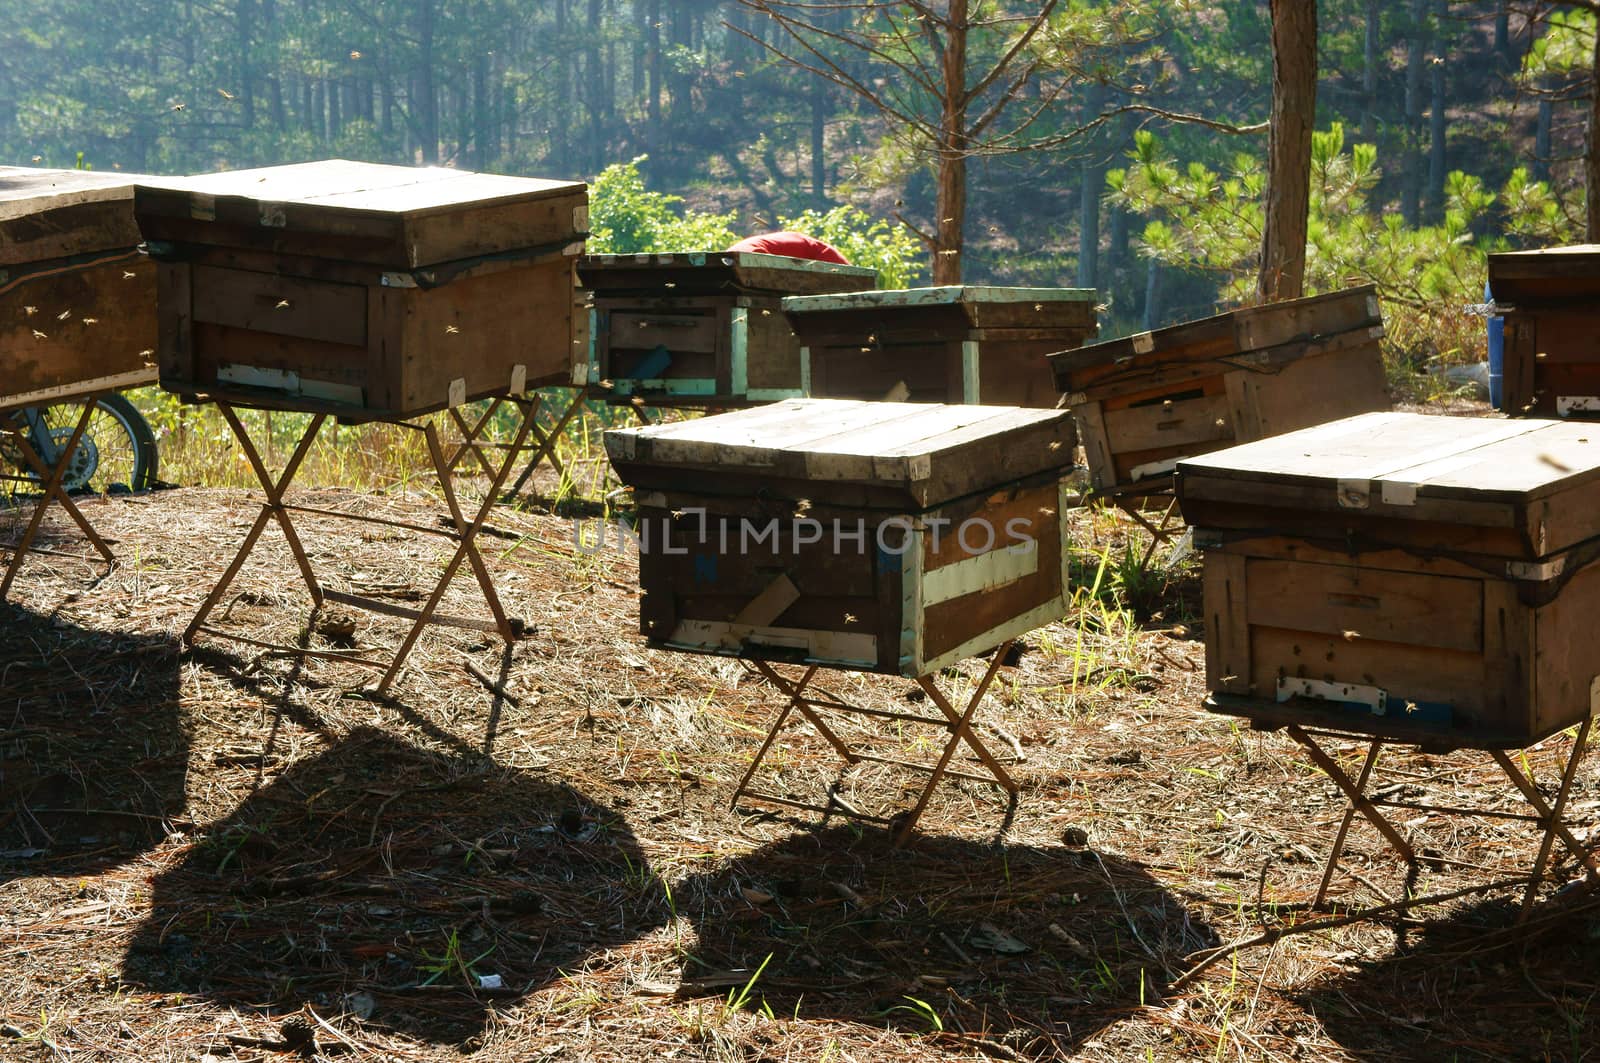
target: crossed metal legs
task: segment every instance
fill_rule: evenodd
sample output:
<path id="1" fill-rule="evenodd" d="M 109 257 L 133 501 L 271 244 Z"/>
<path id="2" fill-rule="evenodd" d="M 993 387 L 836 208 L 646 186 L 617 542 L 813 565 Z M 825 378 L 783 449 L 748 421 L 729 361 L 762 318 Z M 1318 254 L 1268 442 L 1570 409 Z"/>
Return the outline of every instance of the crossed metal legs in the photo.
<path id="1" fill-rule="evenodd" d="M 9 435 L 27 466 L 38 478 L 42 494 L 18 543 L 11 548 L 12 556 L 0 581 L 0 600 L 4 600 L 25 558 L 34 548 L 34 543 L 52 501 L 63 508 L 83 533 L 108 566 L 114 563 L 112 552 L 81 512 L 63 485 L 66 476 L 96 408 L 97 396 L 83 398 L 82 411 L 66 444 L 61 448 L 54 466 L 48 466 L 29 440 L 27 428 L 20 424 L 7 424 L 3 430 Z"/>
<path id="2" fill-rule="evenodd" d="M 1553 802 L 1549 802 L 1503 749 L 1488 752 L 1536 814 L 1490 812 L 1486 810 L 1426 806 L 1366 796 L 1366 789 L 1385 742 L 1372 738 L 1361 768 L 1354 779 L 1318 744 L 1310 731 L 1298 725 L 1287 725 L 1286 732 L 1306 749 L 1309 756 L 1349 800 L 1333 842 L 1314 904 L 1320 909 L 1325 903 L 1352 822 L 1358 814 L 1373 825 L 1408 866 L 1417 866 L 1416 850 L 1380 809 L 1383 804 L 1460 815 L 1520 820 L 1538 825 L 1542 831 L 1539 849 L 1521 905 L 1525 916 L 1535 899 L 1547 869 L 1557 839 L 1586 871 L 1591 883 L 1600 884 L 1600 864 L 1593 851 L 1575 837 L 1562 818 L 1569 798 L 1576 768 L 1586 748 L 1593 718 L 1588 718 L 1581 724 L 1563 769 L 1560 786 Z"/>
<path id="3" fill-rule="evenodd" d="M 809 665 L 798 680 L 789 678 L 766 661 L 745 659 L 744 666 L 763 677 L 788 698 L 769 730 L 733 796 L 730 807 L 735 807 L 743 800 L 844 816 L 894 827 L 894 844 L 901 844 L 911 834 L 940 780 L 947 777 L 994 784 L 1002 788 L 1014 799 L 1019 789 L 1009 773 L 971 731 L 972 720 L 1010 647 L 1009 642 L 995 650 L 986 671 L 964 708 L 958 710 L 928 675 L 915 681 L 943 714 L 938 717 L 852 705 L 824 692 L 820 696 L 808 692 L 821 666 Z M 927 779 L 913 807 L 892 817 L 869 815 L 849 808 L 830 793 L 827 805 L 812 804 L 752 789 L 752 780 L 779 733 L 795 712 L 807 720 L 850 766 L 864 760 L 926 773 Z M 822 710 L 931 725 L 944 729 L 949 734 L 936 761 L 929 765 L 871 754 L 849 744 L 830 726 Z M 963 744 L 990 773 L 985 775 L 950 769 L 950 762 Z"/>
<path id="4" fill-rule="evenodd" d="M 267 497 L 237 553 L 183 634 L 185 644 L 191 644 L 199 633 L 303 655 L 334 657 L 383 671 L 375 692 L 385 695 L 427 625 L 435 624 L 496 633 L 509 644 L 522 635 L 521 625 L 506 615 L 475 541 L 530 430 L 534 404 L 522 403 L 524 416 L 505 459 L 496 467 L 491 465 L 491 487 L 469 521 L 454 491 L 452 468 L 460 453 L 447 460 L 432 422 L 419 425 L 399 421 L 383 422 L 422 433 L 451 519 L 449 529 L 286 503 L 284 497 L 327 417 L 314 414 L 279 476 L 272 477 L 235 409 L 226 402 L 217 403 Z M 254 548 L 269 521 L 276 521 L 294 557 L 316 611 L 328 601 L 413 621 L 391 661 L 264 643 L 205 624 Z M 317 578 L 290 515 L 296 511 L 400 528 L 455 540 L 457 547 L 421 609 L 412 609 L 360 595 L 324 588 Z M 439 614 L 436 609 L 464 560 L 473 571 L 493 621 Z"/>

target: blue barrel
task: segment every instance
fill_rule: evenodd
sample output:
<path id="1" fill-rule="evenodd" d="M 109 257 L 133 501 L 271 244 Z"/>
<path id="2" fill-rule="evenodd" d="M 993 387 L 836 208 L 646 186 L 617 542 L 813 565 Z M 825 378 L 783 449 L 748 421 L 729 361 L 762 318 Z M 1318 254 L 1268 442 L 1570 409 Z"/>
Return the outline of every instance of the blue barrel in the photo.
<path id="1" fill-rule="evenodd" d="M 1504 351 L 1504 318 L 1499 315 L 1492 315 L 1487 318 L 1488 380 L 1490 403 L 1496 410 L 1502 407 Z M 1486 302 L 1493 302 L 1493 296 L 1487 280 L 1483 296 Z"/>

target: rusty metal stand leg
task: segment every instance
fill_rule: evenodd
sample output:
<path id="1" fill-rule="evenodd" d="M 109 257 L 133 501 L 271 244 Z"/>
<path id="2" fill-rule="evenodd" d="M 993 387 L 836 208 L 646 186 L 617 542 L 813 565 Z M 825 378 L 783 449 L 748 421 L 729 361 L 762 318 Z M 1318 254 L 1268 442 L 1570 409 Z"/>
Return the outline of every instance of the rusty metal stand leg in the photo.
<path id="1" fill-rule="evenodd" d="M 949 720 L 950 736 L 915 805 L 901 820 L 894 841 L 898 846 L 910 835 L 930 799 L 935 788 L 945 773 L 958 746 L 965 743 L 995 777 L 995 781 L 1010 794 L 1015 795 L 1019 788 L 1007 772 L 970 730 L 972 719 L 1013 643 L 1009 640 L 995 651 L 977 688 L 971 696 L 964 711 L 958 712 L 929 676 L 920 677 L 917 682 Z"/>
<path id="2" fill-rule="evenodd" d="M 216 404 L 227 421 L 264 491 L 266 500 L 238 552 L 183 634 L 183 642 L 190 646 L 211 612 L 220 601 L 256 544 L 269 519 L 276 520 L 289 546 L 316 608 L 323 604 L 324 595 L 285 507 L 283 498 L 326 419 L 322 413 L 313 416 L 280 475 L 275 479 L 271 476 L 233 407 L 224 401 Z"/>
<path id="3" fill-rule="evenodd" d="M 1356 814 L 1356 805 L 1348 803 L 1327 859 L 1323 876 L 1312 907 L 1319 909 L 1323 907 L 1347 837 L 1348 831 Z M 1381 753 L 1382 743 L 1374 740 L 1369 748 L 1362 768 L 1354 784 L 1355 792 L 1363 793 Z"/>
<path id="4" fill-rule="evenodd" d="M 1539 822 L 1543 830 L 1540 847 L 1522 903 L 1520 918 L 1526 918 L 1542 881 L 1557 836 L 1574 856 L 1585 867 L 1591 883 L 1600 881 L 1600 869 L 1592 852 L 1573 835 L 1562 820 L 1577 765 L 1586 747 L 1593 720 L 1590 716 L 1581 724 L 1563 771 L 1559 790 L 1553 805 L 1547 805 L 1539 791 L 1503 750 L 1492 750 L 1491 754 L 1517 788 L 1539 814 Z"/>
<path id="5" fill-rule="evenodd" d="M 559 477 L 564 477 L 566 472 L 557 450 L 561 435 L 574 417 L 580 415 L 584 407 L 585 393 L 580 390 L 572 400 L 552 427 L 547 431 L 534 424 L 531 429 L 535 444 L 535 450 L 530 460 L 507 493 L 508 497 L 518 495 L 530 479 L 540 462 L 547 458 Z"/>
<path id="6" fill-rule="evenodd" d="M 108 546 L 88 522 L 64 488 L 62 482 L 96 408 L 97 395 L 84 400 L 83 409 L 66 446 L 62 450 L 54 466 L 49 468 L 27 439 L 25 430 L 16 433 L 16 442 L 26 462 L 41 479 L 43 493 L 18 544 L 13 549 L 13 555 L 0 582 L 0 600 L 4 600 L 40 528 L 49 505 L 53 499 L 66 511 L 109 566 L 115 561 Z"/>
<path id="7" fill-rule="evenodd" d="M 487 568 L 477 548 L 475 541 L 529 433 L 535 409 L 531 404 L 523 409 L 524 415 L 514 441 L 494 474 L 491 484 L 471 522 L 466 521 L 455 495 L 453 484 L 434 426 L 430 421 L 422 429 L 458 538 L 457 547 L 429 597 L 414 619 L 390 666 L 376 686 L 379 696 L 386 694 L 437 608 L 462 561 L 466 560 L 472 569 L 495 622 L 495 628 L 508 645 L 516 640 L 517 633 L 504 611 Z"/>
<path id="8" fill-rule="evenodd" d="M 1350 820 L 1357 812 L 1374 825 L 1408 866 L 1415 867 L 1417 860 L 1414 848 L 1399 831 L 1364 794 L 1364 789 L 1381 750 L 1382 740 L 1373 740 L 1358 780 L 1353 782 L 1335 760 L 1323 750 L 1299 725 L 1291 724 L 1284 729 L 1306 749 L 1312 760 L 1344 794 L 1349 802 L 1346 818 L 1337 836 L 1335 849 L 1331 852 L 1317 900 L 1319 907 L 1324 900 L 1337 859 L 1341 855 Z"/>
<path id="9" fill-rule="evenodd" d="M 901 844 L 910 835 L 938 784 L 945 778 L 958 778 L 998 785 L 1015 798 L 1019 788 L 1001 764 L 971 731 L 972 720 L 1005 658 L 1009 643 L 996 650 L 983 677 L 962 710 L 958 710 L 928 676 L 916 681 L 942 712 L 942 718 L 846 704 L 827 694 L 827 700 L 805 694 L 819 669 L 811 665 L 798 682 L 787 678 L 765 661 L 745 659 L 745 666 L 761 675 L 788 698 L 736 789 L 730 807 L 745 799 L 829 814 L 839 811 L 852 818 L 883 824 L 894 829 L 894 844 Z M 928 776 L 913 807 L 891 818 L 865 814 L 850 808 L 830 793 L 830 805 L 823 807 L 750 789 L 755 772 L 793 712 L 804 716 L 849 765 L 863 760 L 919 771 Z M 876 755 L 845 743 L 817 711 L 818 706 L 836 711 L 939 726 L 949 733 L 938 760 L 934 764 L 914 763 Z M 957 750 L 965 744 L 990 773 L 986 776 L 953 769 L 949 766 Z"/>
<path id="10" fill-rule="evenodd" d="M 453 406 L 447 411 L 462 437 L 448 460 L 447 467 L 454 474 L 463 456 L 470 452 L 487 475 L 493 476 L 495 469 L 476 442 L 506 399 L 502 396 L 496 396 L 475 423 L 469 427 L 459 408 Z"/>
<path id="11" fill-rule="evenodd" d="M 809 666 L 798 682 L 790 681 L 765 663 L 745 661 L 746 665 L 764 676 L 788 696 L 788 700 L 772 725 L 738 785 L 730 802 L 730 809 L 736 807 L 740 799 L 746 795 L 748 787 L 761 763 L 792 712 L 801 707 L 803 692 L 818 671 L 818 666 Z"/>

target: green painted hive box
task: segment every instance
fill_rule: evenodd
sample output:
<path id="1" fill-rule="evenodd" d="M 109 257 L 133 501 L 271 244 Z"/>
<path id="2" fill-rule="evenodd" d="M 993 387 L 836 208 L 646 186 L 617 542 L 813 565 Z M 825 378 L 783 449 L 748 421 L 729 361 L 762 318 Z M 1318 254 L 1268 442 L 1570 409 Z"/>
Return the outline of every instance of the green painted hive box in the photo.
<path id="1" fill-rule="evenodd" d="M 788 298 L 782 306 L 801 344 L 809 395 L 820 397 L 1053 408 L 1058 399 L 1046 354 L 1081 345 L 1097 334 L 1096 291 L 1088 289 L 944 286 Z"/>
<path id="2" fill-rule="evenodd" d="M 1076 443 L 1070 413 L 1053 410 L 798 399 L 723 415 L 606 433 L 607 454 L 637 502 L 642 634 L 660 648 L 922 677 L 1066 615 L 1068 594 L 1062 538 L 1063 478 L 1070 469 Z"/>
<path id="3" fill-rule="evenodd" d="M 804 393 L 799 345 L 780 309 L 784 295 L 865 290 L 876 284 L 876 272 L 870 268 L 747 252 L 695 252 L 691 253 L 585 256 L 579 264 L 580 279 L 592 293 L 588 358 L 575 377 L 618 404 L 638 401 L 655 406 L 739 407 L 797 397 Z"/>

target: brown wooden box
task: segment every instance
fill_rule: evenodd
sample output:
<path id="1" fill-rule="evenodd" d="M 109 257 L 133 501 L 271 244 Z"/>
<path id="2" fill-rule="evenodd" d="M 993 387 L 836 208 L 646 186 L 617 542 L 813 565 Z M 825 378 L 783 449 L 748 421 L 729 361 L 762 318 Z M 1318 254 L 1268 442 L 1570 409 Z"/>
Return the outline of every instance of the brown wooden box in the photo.
<path id="1" fill-rule="evenodd" d="M 799 344 L 780 308 L 786 295 L 867 290 L 877 282 L 875 269 L 780 256 L 735 252 L 697 252 L 653 255 L 591 255 L 579 261 L 580 278 L 593 297 L 588 361 L 581 382 L 602 390 L 613 403 L 632 403 L 636 397 L 651 405 L 733 407 L 774 401 L 804 395 Z"/>
<path id="2" fill-rule="evenodd" d="M 155 265 L 136 250 L 140 240 L 133 212 L 134 176 L 83 171 L 0 167 L 0 408 L 59 401 L 104 390 L 149 384 L 155 381 L 156 314 Z"/>
<path id="3" fill-rule="evenodd" d="M 574 345 L 578 340 L 575 263 L 588 225 L 584 184 L 336 160 L 203 176 L 138 188 L 136 215 L 159 265 L 161 383 L 170 390 L 283 409 L 330 412 L 346 416 L 409 417 L 493 394 L 515 393 L 549 383 L 570 384 Z"/>
<path id="4" fill-rule="evenodd" d="M 1539 250 L 1489 255 L 1489 278 L 1494 300 L 1504 318 L 1503 410 L 1512 415 L 1600 417 L 1600 329 L 1595 328 L 1595 311 L 1600 295 L 1600 245 L 1577 245 Z"/>
<path id="5" fill-rule="evenodd" d="M 1054 409 L 1058 399 L 1044 355 L 1077 345 L 1097 334 L 1096 293 L 1089 289 L 946 286 L 787 298 L 782 306 L 802 346 L 808 392 L 811 396 L 876 400 L 899 396 L 914 402 L 975 403 Z"/>
<path id="6" fill-rule="evenodd" d="M 1076 415 L 1093 487 L 1101 492 L 1158 493 L 1167 489 L 1177 459 L 1389 406 L 1379 343 L 1384 333 L 1375 288 L 1366 286 L 1324 295 L 1239 310 L 1050 356 L 1056 385 Z"/>
<path id="7" fill-rule="evenodd" d="M 606 448 L 621 479 L 634 487 L 640 523 L 641 631 L 655 646 L 780 661 L 784 659 L 919 678 L 1065 615 L 1067 598 L 1061 515 L 1067 508 L 1061 485 L 1075 445 L 1070 416 L 1061 411 L 800 399 L 709 418 L 606 433 Z"/>
<path id="8" fill-rule="evenodd" d="M 1519 748 L 1588 717 L 1600 664 L 1593 639 L 1600 592 L 1600 442 L 1589 427 L 1548 420 L 1498 420 L 1373 413 L 1186 460 L 1178 466 L 1175 494 L 1204 554 L 1207 681 L 1219 709 L 1277 723 L 1321 724 L 1447 748 Z"/>

